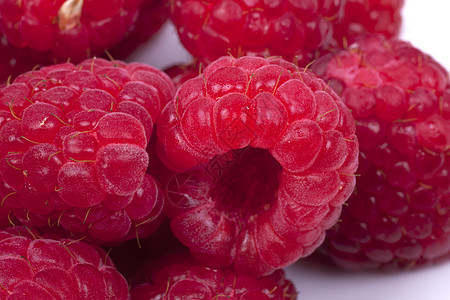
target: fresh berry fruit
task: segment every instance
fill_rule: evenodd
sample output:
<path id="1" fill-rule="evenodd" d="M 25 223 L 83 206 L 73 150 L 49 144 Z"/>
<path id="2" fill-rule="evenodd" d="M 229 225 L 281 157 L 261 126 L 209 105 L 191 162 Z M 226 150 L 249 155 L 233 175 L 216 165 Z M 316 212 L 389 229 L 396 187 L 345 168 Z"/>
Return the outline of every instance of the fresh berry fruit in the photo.
<path id="1" fill-rule="evenodd" d="M 63 300 L 70 299 L 76 300 L 81 299 L 122 299 L 127 300 L 130 296 L 127 283 L 123 276 L 116 270 L 113 263 L 102 249 L 77 240 L 63 239 L 51 239 L 39 237 L 35 232 L 23 227 L 16 227 L 0 232 L 0 299 L 59 299 Z"/>
<path id="2" fill-rule="evenodd" d="M 278 58 L 242 57 L 238 59 L 222 57 L 205 68 L 203 74 L 184 83 L 178 90 L 174 98 L 163 110 L 157 127 L 158 137 L 157 151 L 160 158 L 175 174 L 167 180 L 163 180 L 167 195 L 166 212 L 172 218 L 171 227 L 176 237 L 189 248 L 193 256 L 206 264 L 220 267 L 234 265 L 238 272 L 268 274 L 278 268 L 282 268 L 311 253 L 323 240 L 325 230 L 337 221 L 343 203 L 351 193 L 355 182 L 353 174 L 356 170 L 358 148 L 354 133 L 355 125 L 349 111 L 333 91 L 314 74 Z"/>
<path id="3" fill-rule="evenodd" d="M 142 0 L 127 1 L 123 0 L 55 0 L 30 0 L 26 1 L 0 1 L 0 30 L 4 33 L 11 44 L 19 48 L 25 48 L 31 51 L 41 52 L 41 56 L 45 56 L 50 63 L 56 60 L 60 62 L 65 61 L 69 58 L 75 62 L 97 55 L 103 54 L 104 50 L 110 48 L 120 42 L 130 30 L 138 15 L 138 10 Z"/>
<path id="4" fill-rule="evenodd" d="M 219 57 L 229 53 L 234 56 L 251 55 L 267 56 L 272 55 L 280 55 L 289 60 L 294 58 L 300 62 L 308 63 L 311 59 L 316 48 L 325 47 L 332 41 L 332 20 L 341 18 L 342 0 L 333 1 L 323 0 L 297 1 L 282 0 L 278 1 L 252 1 L 218 0 L 203 1 L 197 0 L 174 0 L 171 6 L 172 19 L 177 28 L 181 42 L 193 56 L 201 58 L 208 63 Z"/>
<path id="5" fill-rule="evenodd" d="M 279 270 L 268 276 L 258 278 L 237 273 L 230 268 L 220 269 L 212 268 L 204 266 L 193 260 L 190 256 L 180 253 L 164 256 L 157 261 L 147 265 L 141 275 L 142 279 L 142 284 L 132 289 L 131 294 L 133 300 L 156 299 L 217 299 L 266 300 L 272 299 L 277 300 L 293 300 L 297 299 L 297 293 L 292 282 L 286 279 L 283 271 Z"/>
<path id="6" fill-rule="evenodd" d="M 353 39 L 359 35 L 369 33 L 374 33 L 381 34 L 388 38 L 391 38 L 397 36 L 400 30 L 402 18 L 401 17 L 401 10 L 404 4 L 404 0 L 387 0 L 383 1 L 377 0 L 346 0 L 344 7 L 344 17 L 334 21 L 333 32 L 335 41 L 341 45 L 348 45 Z"/>
<path id="7" fill-rule="evenodd" d="M 167 20 L 169 16 L 169 5 L 168 0 L 143 0 L 138 12 L 139 13 L 138 17 L 131 30 L 120 43 L 109 50 L 110 54 L 117 59 L 127 59 L 133 51 L 141 45 L 145 43 L 153 37 Z"/>
<path id="8" fill-rule="evenodd" d="M 336 263 L 347 269 L 400 268 L 409 268 L 415 265 L 429 263 L 450 252 L 450 95 L 448 73 L 437 62 L 408 43 L 398 40 L 387 40 L 380 36 L 371 36 L 360 39 L 346 50 L 317 62 L 316 70 L 327 80 L 351 110 L 357 125 L 356 133 L 360 144 L 361 153 L 356 188 L 342 214 L 342 222 L 329 231 L 326 250 Z"/>
<path id="9" fill-rule="evenodd" d="M 13 208 L 14 217 L 31 226 L 51 226 L 58 225 L 77 235 L 86 235 L 101 241 L 108 242 L 148 235 L 159 222 L 163 204 L 162 194 L 157 180 L 146 173 L 149 157 L 145 149 L 161 109 L 172 97 L 174 87 L 169 77 L 153 67 L 138 63 L 126 64 L 120 61 L 108 61 L 101 59 L 91 59 L 76 65 L 69 63 L 54 65 L 20 75 L 14 82 L 0 90 L 0 171 L 2 182 L 7 187 L 1 203 Z"/>

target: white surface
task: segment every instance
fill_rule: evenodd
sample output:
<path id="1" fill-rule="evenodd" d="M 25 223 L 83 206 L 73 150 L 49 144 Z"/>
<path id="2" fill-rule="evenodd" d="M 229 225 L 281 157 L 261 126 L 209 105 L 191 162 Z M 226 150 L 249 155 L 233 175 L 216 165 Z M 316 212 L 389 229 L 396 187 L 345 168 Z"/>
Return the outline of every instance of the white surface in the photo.
<path id="1" fill-rule="evenodd" d="M 450 263 L 443 264 L 411 271 L 407 272 L 385 273 L 379 272 L 345 272 L 334 269 L 323 267 L 307 262 L 300 262 L 295 265 L 288 268 L 286 272 L 289 278 L 293 280 L 299 292 L 298 300 L 450 300 Z"/>
<path id="2" fill-rule="evenodd" d="M 346 273 L 300 261 L 287 269 L 288 276 L 295 284 L 299 293 L 299 299 L 306 300 L 426 300 L 450 300 L 450 262 L 418 270 L 390 274 L 380 273 Z M 404 19 L 401 37 L 432 56 L 450 70 L 450 37 L 448 33 L 450 29 L 450 1 L 444 0 L 405 0 L 405 6 L 403 10 Z M 140 48 L 130 60 L 145 62 L 162 69 L 177 63 L 189 62 L 191 58 L 179 43 L 173 26 L 166 24 L 157 36 L 148 44 Z"/>
<path id="3" fill-rule="evenodd" d="M 192 62 L 192 57 L 183 47 L 179 42 L 176 30 L 172 23 L 166 23 L 161 29 L 156 36 L 155 35 L 149 43 L 140 47 L 131 55 L 127 61 L 140 61 L 151 65 L 160 69 L 164 69 L 173 65 Z"/>
<path id="4" fill-rule="evenodd" d="M 406 2 L 403 11 L 403 25 L 401 33 L 401 38 L 410 42 L 416 47 L 429 54 L 439 62 L 450 69 L 450 37 L 449 33 L 450 27 L 450 1 L 446 0 L 403 0 Z"/>

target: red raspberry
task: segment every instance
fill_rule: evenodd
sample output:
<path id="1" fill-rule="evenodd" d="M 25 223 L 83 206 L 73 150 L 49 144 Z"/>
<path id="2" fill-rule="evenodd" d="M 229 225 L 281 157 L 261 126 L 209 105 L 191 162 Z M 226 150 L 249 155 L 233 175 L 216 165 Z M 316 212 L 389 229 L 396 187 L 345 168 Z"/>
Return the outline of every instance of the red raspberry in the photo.
<path id="1" fill-rule="evenodd" d="M 397 36 L 400 30 L 402 18 L 401 17 L 401 10 L 404 4 L 404 0 L 386 0 L 382 1 L 378 0 L 346 0 L 344 7 L 344 18 L 337 19 L 334 23 L 334 39 L 341 45 L 346 45 L 359 35 L 367 33 L 376 33 L 381 34 L 388 38 L 391 38 Z"/>
<path id="2" fill-rule="evenodd" d="M 325 0 L 293 1 L 286 0 L 272 1 L 211 0 L 207 1 L 193 0 L 175 0 L 172 4 L 172 19 L 177 28 L 181 42 L 194 57 L 199 57 L 209 62 L 228 53 L 234 56 L 251 55 L 281 55 L 285 58 L 291 60 L 294 56 L 300 62 L 309 62 L 315 50 L 320 47 L 327 47 L 332 40 L 333 30 L 331 20 L 341 17 L 342 0 L 333 1 Z"/>
<path id="3" fill-rule="evenodd" d="M 189 255 L 178 254 L 167 255 L 147 266 L 141 274 L 142 279 L 142 284 L 132 289 L 131 294 L 133 300 L 156 299 L 218 299 L 222 298 L 227 299 L 232 299 L 251 300 L 255 299 L 264 300 L 274 299 L 279 300 L 293 300 L 297 299 L 297 293 L 292 282 L 286 279 L 283 271 L 279 270 L 270 275 L 258 278 L 236 273 L 231 268 L 219 269 L 212 268 L 201 265 L 193 260 Z"/>
<path id="4" fill-rule="evenodd" d="M 129 299 L 128 285 L 125 279 L 115 268 L 113 263 L 102 249 L 77 240 L 40 238 L 34 231 L 21 227 L 16 227 L 0 232 L 0 299 L 112 299 Z"/>
<path id="5" fill-rule="evenodd" d="M 357 122 L 356 131 L 361 148 L 359 174 L 355 190 L 342 214 L 342 222 L 328 232 L 328 241 L 326 249 L 337 264 L 347 269 L 374 268 L 409 268 L 417 264 L 429 263 L 450 252 L 450 94 L 448 74 L 437 62 L 408 43 L 398 40 L 387 40 L 378 35 L 359 39 L 348 51 L 342 51 L 319 62 L 316 68 L 339 94 L 351 110 Z"/>
<path id="6" fill-rule="evenodd" d="M 268 274 L 278 268 L 284 267 L 309 254 L 322 242 L 325 230 L 337 221 L 342 204 L 350 194 L 354 185 L 352 173 L 356 170 L 358 149 L 354 134 L 355 126 L 350 113 L 335 93 L 328 89 L 325 83 L 310 71 L 302 70 L 282 59 L 267 59 L 256 57 L 222 57 L 208 66 L 201 75 L 184 83 L 178 90 L 174 99 L 163 110 L 158 126 L 158 154 L 168 167 L 177 173 L 165 183 L 167 194 L 167 213 L 172 218 L 171 227 L 176 237 L 189 248 L 194 257 L 207 264 L 220 267 L 234 265 L 238 272 Z"/>
<path id="7" fill-rule="evenodd" d="M 30 0 L 26 1 L 2 1 L 0 5 L 0 29 L 6 36 L 9 42 L 14 46 L 40 52 L 42 56 L 47 56 L 48 62 L 52 62 L 56 59 L 63 62 L 69 58 L 73 61 L 77 62 L 83 59 L 103 53 L 105 49 L 110 48 L 120 42 L 130 30 L 138 15 L 138 10 L 142 0 L 127 1 L 123 0 L 39 0 Z"/>
<path id="8" fill-rule="evenodd" d="M 172 98 L 174 87 L 169 77 L 155 68 L 139 63 L 126 64 L 120 61 L 108 61 L 101 59 L 91 59 L 76 65 L 68 63 L 50 66 L 21 75 L 11 84 L 0 90 L 0 174 L 6 191 L 1 203 L 15 209 L 13 215 L 22 222 L 38 227 L 59 225 L 75 234 L 84 235 L 103 241 L 115 241 L 148 235 L 158 225 L 163 204 L 159 185 L 155 178 L 145 174 L 150 158 L 145 150 L 152 133 L 152 128 L 159 116 L 161 108 Z"/>
<path id="9" fill-rule="evenodd" d="M 112 56 L 117 59 L 125 59 L 139 46 L 147 41 L 154 36 L 167 20 L 169 16 L 169 5 L 168 0 L 143 0 L 143 2 L 139 9 L 139 15 L 130 33 L 117 45 L 111 49 L 109 51 Z"/>

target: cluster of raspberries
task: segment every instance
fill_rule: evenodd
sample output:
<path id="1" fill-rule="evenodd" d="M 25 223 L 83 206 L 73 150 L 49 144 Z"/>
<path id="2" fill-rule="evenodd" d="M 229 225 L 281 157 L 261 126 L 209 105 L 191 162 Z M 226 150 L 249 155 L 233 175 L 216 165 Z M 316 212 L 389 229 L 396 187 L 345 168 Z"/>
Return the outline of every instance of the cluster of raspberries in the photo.
<path id="1" fill-rule="evenodd" d="M 395 37 L 400 29 L 403 1 L 339 0 L 279 1 L 195 0 L 59 0 L 0 1 L 0 237 L 0 299 L 190 299 L 297 300 L 297 290 L 282 269 L 313 253 L 327 257 L 344 269 L 407 269 L 436 262 L 450 255 L 450 82 L 447 71 L 428 55 Z M 195 59 L 190 65 L 170 67 L 166 73 L 145 63 L 123 61 L 170 19 L 176 27 L 181 42 Z"/>

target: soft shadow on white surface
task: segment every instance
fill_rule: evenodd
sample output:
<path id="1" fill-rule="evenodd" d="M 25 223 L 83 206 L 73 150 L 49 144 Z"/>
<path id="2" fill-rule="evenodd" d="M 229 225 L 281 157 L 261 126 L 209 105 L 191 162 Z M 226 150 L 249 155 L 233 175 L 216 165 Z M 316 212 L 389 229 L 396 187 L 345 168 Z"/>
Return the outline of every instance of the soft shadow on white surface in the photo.
<path id="1" fill-rule="evenodd" d="M 166 22 L 157 34 L 152 39 L 149 43 L 141 46 L 126 60 L 129 61 L 140 61 L 151 65 L 162 70 L 174 65 L 188 63 L 192 61 L 192 57 L 184 48 L 180 43 L 174 25 L 170 22 Z"/>
<path id="2" fill-rule="evenodd" d="M 299 292 L 299 300 L 418 300 L 450 300 L 450 262 L 414 270 L 408 271 L 388 273 L 380 272 L 346 272 L 333 268 L 319 265 L 319 264 L 307 261 L 302 261 L 293 265 L 286 269 L 287 276 L 295 282 L 296 287 Z"/>

